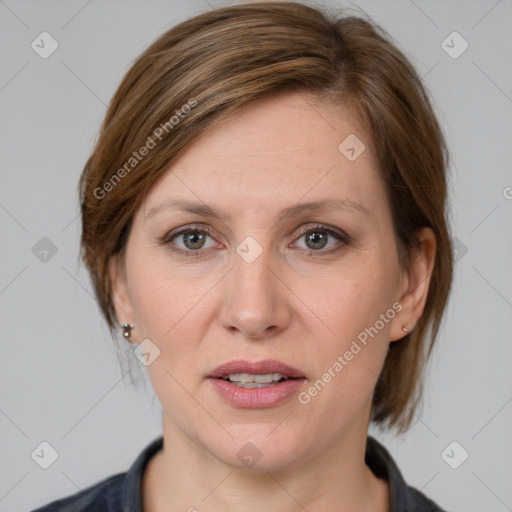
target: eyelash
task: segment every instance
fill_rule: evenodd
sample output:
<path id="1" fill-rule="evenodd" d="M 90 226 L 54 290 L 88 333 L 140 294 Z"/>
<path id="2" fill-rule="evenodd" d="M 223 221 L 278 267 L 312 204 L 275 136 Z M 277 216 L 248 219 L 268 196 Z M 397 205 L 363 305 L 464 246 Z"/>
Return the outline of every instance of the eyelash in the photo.
<path id="1" fill-rule="evenodd" d="M 343 247 L 352 243 L 351 237 L 345 233 L 335 231 L 324 225 L 319 224 L 313 227 L 307 227 L 300 230 L 297 236 L 296 240 L 309 233 L 313 233 L 317 231 L 323 232 L 339 240 L 342 244 L 325 251 L 321 250 L 315 251 L 302 249 L 309 256 L 324 256 L 333 254 L 339 252 Z M 203 226 L 199 228 L 194 226 L 189 226 L 175 233 L 168 233 L 160 242 L 163 245 L 167 245 L 172 251 L 187 257 L 203 257 L 206 250 L 200 249 L 195 251 L 191 250 L 185 250 L 172 246 L 171 241 L 175 238 L 186 233 L 194 233 L 207 234 L 209 237 L 214 238 L 211 230 L 209 226 Z"/>

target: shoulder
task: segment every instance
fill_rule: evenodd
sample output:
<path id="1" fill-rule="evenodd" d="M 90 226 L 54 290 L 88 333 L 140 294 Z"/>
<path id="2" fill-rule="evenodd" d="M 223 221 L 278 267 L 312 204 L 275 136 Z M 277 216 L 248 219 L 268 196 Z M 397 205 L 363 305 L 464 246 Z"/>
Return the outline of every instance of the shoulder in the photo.
<path id="1" fill-rule="evenodd" d="M 107 478 L 79 492 L 61 499 L 54 501 L 32 511 L 33 512 L 74 512 L 78 511 L 85 512 L 95 512 L 99 510 L 108 512 L 120 510 L 119 504 L 121 497 L 121 485 L 127 473 L 120 473 Z"/>
<path id="2" fill-rule="evenodd" d="M 142 512 L 142 476 L 149 461 L 163 446 L 163 437 L 160 436 L 145 447 L 133 463 L 127 472 L 119 473 L 104 479 L 92 485 L 77 493 L 52 502 L 31 512 L 128 512 Z"/>

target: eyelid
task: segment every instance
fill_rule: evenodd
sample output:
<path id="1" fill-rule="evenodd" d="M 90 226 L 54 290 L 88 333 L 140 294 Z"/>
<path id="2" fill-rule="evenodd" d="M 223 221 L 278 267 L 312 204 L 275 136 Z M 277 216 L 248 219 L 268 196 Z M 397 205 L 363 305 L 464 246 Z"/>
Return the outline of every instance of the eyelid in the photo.
<path id="1" fill-rule="evenodd" d="M 200 224 L 190 224 L 192 225 L 187 225 L 179 227 L 166 233 L 162 238 L 162 242 L 168 242 L 177 236 L 184 233 L 188 231 L 193 231 L 204 232 L 208 234 L 209 236 L 213 238 L 213 234 L 211 226 Z"/>
<path id="2" fill-rule="evenodd" d="M 318 223 L 314 225 L 305 226 L 301 227 L 296 235 L 298 238 L 309 232 L 314 232 L 315 230 L 328 232 L 327 233 L 336 237 L 340 240 L 346 243 L 352 242 L 352 238 L 345 232 L 329 226 Z"/>

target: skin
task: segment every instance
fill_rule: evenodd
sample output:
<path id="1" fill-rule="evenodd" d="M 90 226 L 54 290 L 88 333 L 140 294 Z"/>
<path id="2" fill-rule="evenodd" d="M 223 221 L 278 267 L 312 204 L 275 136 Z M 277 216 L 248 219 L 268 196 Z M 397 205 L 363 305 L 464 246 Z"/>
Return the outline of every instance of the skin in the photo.
<path id="1" fill-rule="evenodd" d="M 216 127 L 186 151 L 147 194 L 134 219 L 123 260 L 112 259 L 111 270 L 118 321 L 133 323 L 132 341 L 152 340 L 161 353 L 146 369 L 163 410 L 164 449 L 152 459 L 143 477 L 143 499 L 145 512 L 186 511 L 259 511 L 264 510 L 389 511 L 388 483 L 375 477 L 363 461 L 373 392 L 390 343 L 402 339 L 404 325 L 411 331 L 423 312 L 434 260 L 436 238 L 428 227 L 420 232 L 421 245 L 408 272 L 400 267 L 386 191 L 374 165 L 368 143 L 365 151 L 351 163 L 337 147 L 352 132 L 367 143 L 367 137 L 353 117 L 339 107 L 322 104 L 314 95 L 290 93 L 257 102 Z M 322 390 L 305 405 L 296 396 L 274 407 L 256 410 L 237 407 L 225 401 L 205 377 L 218 365 L 238 358 L 254 361 L 277 359 L 300 369 L 307 376 L 302 390 L 307 390 L 349 347 L 358 334 L 373 324 L 397 302 L 402 308 Z M 275 222 L 274 218 L 281 210 L 301 202 L 350 199 L 365 208 L 326 209 Z M 171 207 L 154 208 L 171 199 L 186 199 L 221 209 L 230 217 L 222 221 Z M 306 228 L 325 236 L 317 223 L 352 237 L 347 244 L 331 235 L 323 238 L 325 246 L 312 244 L 298 229 Z M 249 264 L 236 253 L 237 246 L 249 235 L 261 245 L 262 255 Z M 262 457 L 253 468 L 247 468 L 236 455 L 248 441 L 257 447 Z M 212 233 L 201 242 L 186 236 L 166 236 L 190 227 L 200 229 L 208 226 Z M 203 253 L 200 257 L 180 255 L 170 247 Z"/>

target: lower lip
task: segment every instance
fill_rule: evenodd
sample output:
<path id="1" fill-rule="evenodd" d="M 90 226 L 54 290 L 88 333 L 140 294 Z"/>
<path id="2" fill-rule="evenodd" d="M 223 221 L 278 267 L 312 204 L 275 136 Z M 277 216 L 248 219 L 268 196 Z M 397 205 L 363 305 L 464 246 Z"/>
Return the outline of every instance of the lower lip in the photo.
<path id="1" fill-rule="evenodd" d="M 292 396 L 296 394 L 305 382 L 305 378 L 290 379 L 270 386 L 258 388 L 245 388 L 237 386 L 224 379 L 210 378 L 208 379 L 220 395 L 226 400 L 236 406 L 244 408 L 260 409 L 274 406 L 288 399 Z"/>

